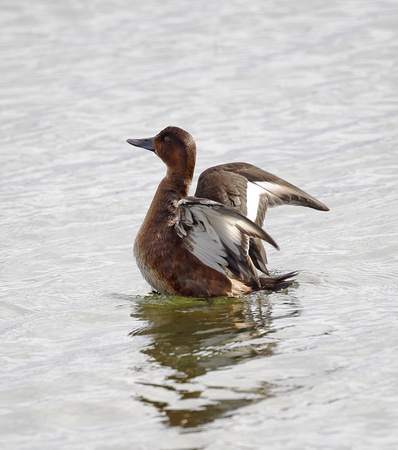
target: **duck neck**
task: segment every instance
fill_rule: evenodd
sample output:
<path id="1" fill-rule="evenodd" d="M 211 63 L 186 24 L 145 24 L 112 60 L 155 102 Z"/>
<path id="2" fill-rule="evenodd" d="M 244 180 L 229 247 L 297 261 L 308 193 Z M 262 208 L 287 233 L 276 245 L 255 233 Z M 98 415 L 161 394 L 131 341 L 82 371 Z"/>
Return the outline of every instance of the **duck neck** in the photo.
<path id="1" fill-rule="evenodd" d="M 177 213 L 177 207 L 178 201 L 187 196 L 189 191 L 191 180 L 178 180 L 175 178 L 170 179 L 168 174 L 160 183 L 151 204 L 144 222 L 148 222 L 153 226 L 155 224 L 174 223 Z"/>

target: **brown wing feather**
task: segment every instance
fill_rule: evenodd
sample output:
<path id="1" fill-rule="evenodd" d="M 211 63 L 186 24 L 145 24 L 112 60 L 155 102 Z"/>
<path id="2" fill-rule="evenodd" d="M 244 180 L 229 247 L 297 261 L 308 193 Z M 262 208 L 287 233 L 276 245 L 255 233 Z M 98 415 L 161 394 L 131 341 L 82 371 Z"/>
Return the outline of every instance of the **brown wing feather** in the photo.
<path id="1" fill-rule="evenodd" d="M 218 192 L 214 194 L 220 198 L 228 192 L 238 192 L 246 199 L 246 194 L 242 191 L 246 190 L 247 182 L 266 182 L 281 188 L 268 196 L 268 206 L 276 206 L 279 204 L 289 204 L 309 207 L 314 209 L 328 211 L 328 207 L 304 191 L 290 183 L 260 168 L 247 163 L 239 162 L 220 165 L 209 168 L 200 175 L 195 196 L 203 196 L 202 193 L 210 196 L 214 195 L 211 190 L 218 184 Z"/>
<path id="2" fill-rule="evenodd" d="M 285 204 L 304 206 L 319 210 L 328 211 L 328 207 L 304 191 L 284 180 L 251 164 L 240 162 L 215 166 L 206 170 L 200 175 L 195 195 L 196 197 L 207 198 L 222 203 L 235 209 L 245 216 L 248 212 L 247 186 L 249 182 L 256 184 L 264 189 L 264 195 L 260 195 L 255 223 L 261 227 L 263 226 L 267 208 Z M 261 240 L 250 238 L 249 254 L 255 267 L 264 273 L 268 275 L 266 253 Z"/>

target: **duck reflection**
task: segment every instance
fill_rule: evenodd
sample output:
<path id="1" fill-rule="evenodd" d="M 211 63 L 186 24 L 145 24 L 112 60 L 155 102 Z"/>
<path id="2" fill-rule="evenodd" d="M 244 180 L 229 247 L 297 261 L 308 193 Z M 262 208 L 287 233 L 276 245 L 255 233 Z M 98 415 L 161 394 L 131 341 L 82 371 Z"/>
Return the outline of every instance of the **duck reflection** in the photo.
<path id="1" fill-rule="evenodd" d="M 269 388 L 265 382 L 255 388 L 255 392 L 243 381 L 238 390 L 232 386 L 208 387 L 203 377 L 210 372 L 233 366 L 248 360 L 272 355 L 277 344 L 272 338 L 272 306 L 267 295 L 258 293 L 244 298 L 218 298 L 211 300 L 195 300 L 184 298 L 163 296 L 154 294 L 136 298 L 133 316 L 147 323 L 142 328 L 131 332 L 130 336 L 147 335 L 152 336 L 152 342 L 143 352 L 162 365 L 172 369 L 171 373 L 159 383 L 154 381 L 145 383 L 149 387 L 168 390 L 169 396 L 159 395 L 160 400 L 153 395 L 148 396 L 142 395 L 141 400 L 156 406 L 166 418 L 170 426 L 193 427 L 210 422 L 218 417 L 248 404 L 263 399 L 269 395 Z M 298 309 L 293 303 L 288 308 L 290 314 L 298 314 Z M 286 301 L 287 295 L 282 293 Z"/>

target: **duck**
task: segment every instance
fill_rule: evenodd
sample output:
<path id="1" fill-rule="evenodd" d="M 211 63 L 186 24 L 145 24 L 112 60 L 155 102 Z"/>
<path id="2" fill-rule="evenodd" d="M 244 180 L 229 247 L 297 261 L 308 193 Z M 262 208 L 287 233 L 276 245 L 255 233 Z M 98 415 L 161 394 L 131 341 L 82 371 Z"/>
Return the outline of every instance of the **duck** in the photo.
<path id="1" fill-rule="evenodd" d="M 304 191 L 276 176 L 256 166 L 243 162 L 234 162 L 211 167 L 200 174 L 194 196 L 189 196 L 189 189 L 192 182 L 196 160 L 196 144 L 190 133 L 176 126 L 168 126 L 153 137 L 138 139 L 127 139 L 128 144 L 151 151 L 163 161 L 167 168 L 166 176 L 161 180 L 156 192 L 134 242 L 134 255 L 141 274 L 155 292 L 166 295 L 200 298 L 227 297 L 237 297 L 257 291 L 277 291 L 285 289 L 293 283 L 298 272 L 291 272 L 273 277 L 269 275 L 267 257 L 263 241 L 279 250 L 278 243 L 262 228 L 268 208 L 286 204 L 302 206 L 328 212 L 328 207 Z"/>

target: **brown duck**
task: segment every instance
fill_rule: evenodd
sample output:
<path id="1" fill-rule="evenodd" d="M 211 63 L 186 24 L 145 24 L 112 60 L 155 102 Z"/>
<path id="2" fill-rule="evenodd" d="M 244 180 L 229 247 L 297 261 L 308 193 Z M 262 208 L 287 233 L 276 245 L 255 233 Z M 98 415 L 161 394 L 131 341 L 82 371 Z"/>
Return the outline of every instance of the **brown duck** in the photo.
<path id="1" fill-rule="evenodd" d="M 167 165 L 167 174 L 160 183 L 143 223 L 136 237 L 134 251 L 138 266 L 143 276 L 153 289 L 162 294 L 204 298 L 220 296 L 237 296 L 260 290 L 278 290 L 288 287 L 293 281 L 296 271 L 277 277 L 259 276 L 258 271 L 268 275 L 266 254 L 261 240 L 265 241 L 277 248 L 277 244 L 262 228 L 267 208 L 285 204 L 291 204 L 329 211 L 325 205 L 295 186 L 255 166 L 245 163 L 232 163 L 215 166 L 204 171 L 199 178 L 195 196 L 187 196 L 192 181 L 196 158 L 196 146 L 191 134 L 177 127 L 169 126 L 154 137 L 142 139 L 127 139 L 128 143 L 154 152 Z"/>

